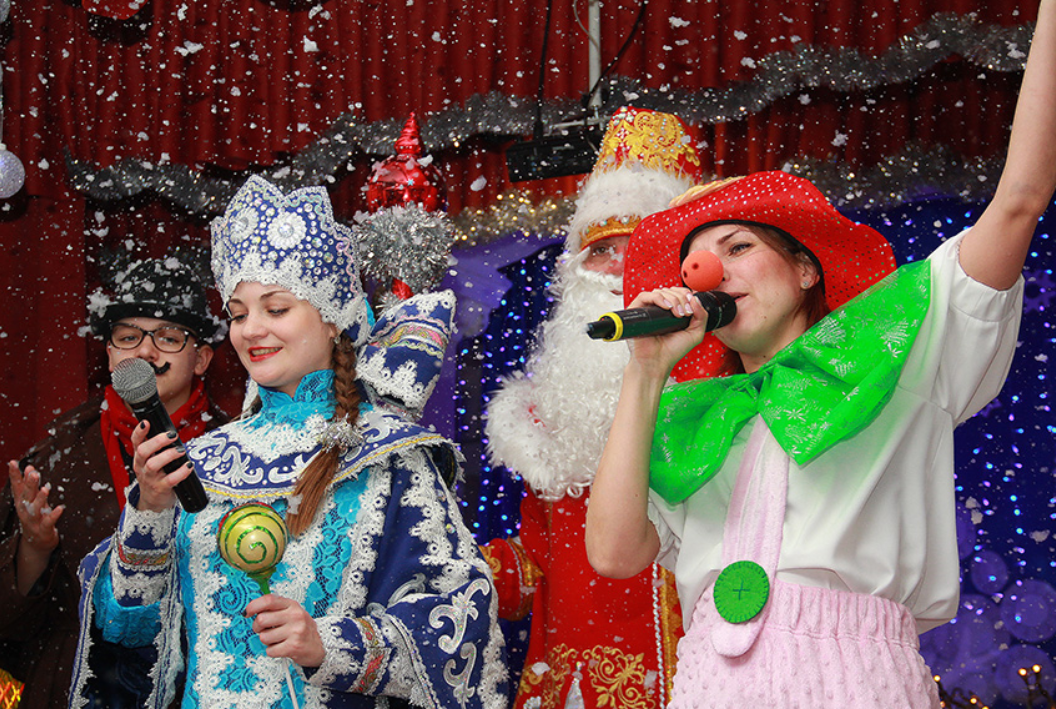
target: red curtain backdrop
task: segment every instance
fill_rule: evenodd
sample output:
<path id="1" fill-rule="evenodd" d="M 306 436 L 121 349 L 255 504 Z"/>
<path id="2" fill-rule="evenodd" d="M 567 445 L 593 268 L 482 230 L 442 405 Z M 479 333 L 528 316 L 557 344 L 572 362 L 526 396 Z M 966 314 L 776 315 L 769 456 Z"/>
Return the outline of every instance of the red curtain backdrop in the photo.
<path id="1" fill-rule="evenodd" d="M 0 446 L 13 458 L 42 434 L 53 415 L 79 402 L 106 379 L 101 344 L 78 334 L 85 321 L 85 295 L 98 284 L 107 254 L 125 250 L 138 258 L 207 243 L 207 215 L 189 214 L 149 194 L 113 203 L 92 202 L 71 188 L 66 172 L 66 157 L 103 168 L 127 159 L 188 166 L 209 176 L 274 165 L 305 149 L 347 112 L 363 123 L 402 119 L 415 110 L 423 122 L 493 91 L 530 103 L 536 93 L 547 3 L 488 0 L 152 0 L 131 20 L 118 22 L 90 14 L 75 0 L 15 0 L 3 31 L 3 140 L 28 169 L 24 191 L 0 204 L 2 270 Z M 708 171 L 724 175 L 774 167 L 805 157 L 864 169 L 910 145 L 947 147 L 970 158 L 1001 155 L 1019 78 L 952 55 L 914 80 L 856 92 L 804 86 L 735 122 L 699 126 Z M 813 3 L 683 0 L 649 0 L 641 26 L 613 73 L 656 91 L 694 92 L 750 85 L 764 56 L 805 46 L 858 50 L 867 61 L 899 47 L 900 40 L 944 12 L 962 18 L 973 12 L 980 27 L 1013 27 L 1034 21 L 1037 3 L 1025 0 L 825 0 Z M 450 211 L 487 205 L 510 188 L 503 153 L 513 136 L 478 137 L 435 152 L 450 189 Z M 579 99 L 588 86 L 587 0 L 553 0 L 545 81 L 546 99 Z M 623 44 L 641 7 L 635 0 L 607 0 L 602 7 L 600 51 L 606 64 Z M 338 215 L 347 219 L 364 206 L 361 189 L 374 156 L 358 153 L 332 186 Z M 228 353 L 211 377 L 223 402 L 236 405 L 242 376 Z M 569 193 L 577 181 L 567 179 L 517 186 L 538 193 Z"/>

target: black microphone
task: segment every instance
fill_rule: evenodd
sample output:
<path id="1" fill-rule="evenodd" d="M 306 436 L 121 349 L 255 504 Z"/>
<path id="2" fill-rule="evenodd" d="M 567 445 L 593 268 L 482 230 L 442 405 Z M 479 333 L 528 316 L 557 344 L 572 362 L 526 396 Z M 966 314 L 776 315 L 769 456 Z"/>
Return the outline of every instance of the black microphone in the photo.
<path id="1" fill-rule="evenodd" d="M 664 334 L 684 329 L 690 324 L 691 316 L 677 317 L 672 311 L 655 306 L 643 306 L 604 314 L 596 321 L 587 324 L 586 331 L 589 337 L 612 342 L 625 339 Z M 736 305 L 734 299 L 726 293 L 717 290 L 693 293 L 709 316 L 705 325 L 705 333 L 731 323 L 736 315 Z"/>
<path id="2" fill-rule="evenodd" d="M 157 393 L 157 380 L 153 367 L 143 359 L 134 358 L 121 361 L 115 365 L 112 374 L 112 383 L 115 390 L 129 406 L 138 420 L 146 420 L 149 424 L 151 437 L 163 432 L 178 432 Z M 184 511 L 195 513 L 207 507 L 208 498 L 196 471 L 192 470 L 191 474 L 173 488 Z M 163 468 L 166 474 L 171 473 L 190 462 L 185 454 Z M 173 444 L 183 447 L 177 435 Z"/>

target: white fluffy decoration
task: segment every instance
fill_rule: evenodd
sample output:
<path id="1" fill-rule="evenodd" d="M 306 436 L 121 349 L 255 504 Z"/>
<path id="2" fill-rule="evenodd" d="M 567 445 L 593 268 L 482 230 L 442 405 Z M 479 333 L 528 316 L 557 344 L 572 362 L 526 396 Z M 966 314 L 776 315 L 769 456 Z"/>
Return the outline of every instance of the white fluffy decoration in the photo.
<path id="1" fill-rule="evenodd" d="M 590 340 L 585 333 L 585 324 L 604 313 L 623 307 L 622 297 L 612 293 L 622 287 L 622 279 L 589 271 L 579 266 L 587 252 L 581 252 L 579 257 L 561 265 L 554 293 L 558 300 L 553 316 L 544 323 L 525 372 L 519 372 L 504 380 L 490 402 L 485 429 L 491 460 L 521 475 L 542 500 L 556 501 L 566 494 L 577 498 L 591 483 L 614 415 L 623 369 L 630 357 L 627 343 Z"/>
<path id="2" fill-rule="evenodd" d="M 695 184 L 688 177 L 677 177 L 670 173 L 646 168 L 639 163 L 629 163 L 617 169 L 592 175 L 585 181 L 576 202 L 576 210 L 568 229 L 566 248 L 569 253 L 575 254 L 580 250 L 582 236 L 591 225 L 604 222 L 613 217 L 641 217 L 666 209 L 671 201 Z"/>

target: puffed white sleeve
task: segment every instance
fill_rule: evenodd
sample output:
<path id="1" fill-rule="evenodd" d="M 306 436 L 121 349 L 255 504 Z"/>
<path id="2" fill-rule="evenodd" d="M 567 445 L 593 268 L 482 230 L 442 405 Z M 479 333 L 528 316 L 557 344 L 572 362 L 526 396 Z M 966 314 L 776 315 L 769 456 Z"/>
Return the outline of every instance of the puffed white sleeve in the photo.
<path id="1" fill-rule="evenodd" d="M 656 529 L 660 540 L 660 548 L 655 561 L 668 570 L 674 572 L 681 545 L 681 532 L 683 528 L 685 516 L 685 506 L 681 504 L 671 504 L 654 492 L 650 492 L 647 511 L 648 517 Z"/>
<path id="2" fill-rule="evenodd" d="M 1000 392 L 1009 371 L 1016 348 L 1022 309 L 1024 282 L 1022 276 L 1013 287 L 1005 291 L 996 290 L 973 279 L 965 273 L 959 262 L 959 248 L 967 230 L 943 243 L 929 258 L 932 271 L 931 303 L 912 358 L 906 369 L 931 382 L 930 399 L 950 413 L 956 424 L 964 422 L 994 399 Z"/>

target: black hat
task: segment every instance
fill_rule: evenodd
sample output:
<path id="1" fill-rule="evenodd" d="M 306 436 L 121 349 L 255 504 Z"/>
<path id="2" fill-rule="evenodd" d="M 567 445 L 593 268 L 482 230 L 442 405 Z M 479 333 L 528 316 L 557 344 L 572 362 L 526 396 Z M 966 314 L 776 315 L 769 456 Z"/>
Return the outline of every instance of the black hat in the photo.
<path id="1" fill-rule="evenodd" d="M 226 328 L 225 323 L 211 313 L 208 305 L 206 287 L 194 271 L 174 257 L 135 262 L 114 278 L 112 288 L 98 290 L 89 297 L 90 325 L 93 333 L 106 338 L 113 323 L 123 318 L 140 316 L 161 319 L 181 325 L 192 331 L 202 340 L 209 342 L 223 338 Z"/>

